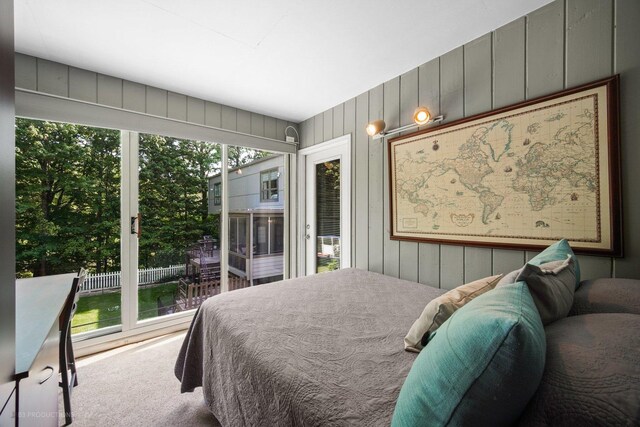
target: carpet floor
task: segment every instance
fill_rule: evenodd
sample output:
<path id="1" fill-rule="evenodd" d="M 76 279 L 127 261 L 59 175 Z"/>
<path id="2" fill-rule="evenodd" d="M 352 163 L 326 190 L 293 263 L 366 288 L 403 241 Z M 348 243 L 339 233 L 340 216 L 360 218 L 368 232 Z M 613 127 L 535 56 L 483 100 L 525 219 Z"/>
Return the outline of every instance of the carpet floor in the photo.
<path id="1" fill-rule="evenodd" d="M 193 393 L 180 394 L 180 385 L 173 372 L 175 361 L 185 334 L 181 332 L 133 344 L 76 361 L 79 385 L 74 389 L 71 398 L 73 420 L 72 427 L 92 426 L 219 426 L 218 422 L 205 406 L 201 388 L 196 389 Z M 62 393 L 59 397 L 59 410 L 63 414 Z M 63 415 L 59 424 L 64 425 Z"/>

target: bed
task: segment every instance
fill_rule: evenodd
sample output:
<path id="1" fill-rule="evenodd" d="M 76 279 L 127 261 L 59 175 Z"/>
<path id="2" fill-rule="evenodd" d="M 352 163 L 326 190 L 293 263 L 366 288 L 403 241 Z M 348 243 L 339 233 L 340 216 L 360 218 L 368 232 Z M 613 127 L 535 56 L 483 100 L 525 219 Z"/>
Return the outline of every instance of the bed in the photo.
<path id="1" fill-rule="evenodd" d="M 206 404 L 223 426 L 288 425 L 322 426 L 333 425 L 389 426 L 397 397 L 417 354 L 404 351 L 403 338 L 428 301 L 442 294 L 443 290 L 374 273 L 355 269 L 344 270 L 237 290 L 210 298 L 198 309 L 181 349 L 175 367 L 175 374 L 181 382 L 181 391 L 186 393 L 202 386 Z"/>

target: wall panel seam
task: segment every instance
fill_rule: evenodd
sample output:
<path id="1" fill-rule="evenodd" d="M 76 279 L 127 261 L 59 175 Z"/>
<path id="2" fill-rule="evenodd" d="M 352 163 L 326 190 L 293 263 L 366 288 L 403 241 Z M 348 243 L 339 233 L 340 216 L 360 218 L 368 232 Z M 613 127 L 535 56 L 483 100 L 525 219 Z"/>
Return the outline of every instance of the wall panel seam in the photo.
<path id="1" fill-rule="evenodd" d="M 493 110 L 495 107 L 495 68 L 496 70 L 495 61 L 495 43 L 496 31 L 491 32 L 491 92 L 491 109 Z"/>
<path id="2" fill-rule="evenodd" d="M 617 0 L 612 0 L 612 30 L 611 39 L 612 37 L 611 44 L 612 42 L 611 69 L 613 74 L 616 74 L 616 59 L 617 55 L 616 42 L 617 22 L 616 11 Z"/>
<path id="3" fill-rule="evenodd" d="M 490 109 L 494 109 L 493 88 L 493 83 L 495 67 L 494 60 L 493 60 L 495 52 L 494 39 L 493 34 L 494 36 L 495 32 L 494 30 L 489 38 L 490 40 L 490 55 L 491 57 L 489 62 L 490 64 L 490 76 L 491 94 L 489 102 L 490 102 Z"/>
<path id="4" fill-rule="evenodd" d="M 568 49 L 568 29 L 569 9 L 568 0 L 564 0 L 564 17 L 563 22 L 564 26 L 563 31 L 563 36 L 564 40 L 563 47 L 563 89 L 567 89 L 568 75 L 568 57 L 567 53 Z"/>
<path id="5" fill-rule="evenodd" d="M 438 109 L 440 114 L 443 114 L 442 109 L 442 71 L 441 73 L 442 64 L 441 57 L 439 57 L 438 60 Z"/>
<path id="6" fill-rule="evenodd" d="M 491 274 L 494 275 L 495 275 L 494 262 L 494 251 L 492 248 L 491 253 L 491 257 L 490 255 L 491 261 Z"/>
<path id="7" fill-rule="evenodd" d="M 120 105 L 124 110 L 124 79 L 120 79 L 120 90 L 121 94 L 120 101 Z M 145 94 L 146 96 L 146 93 Z M 97 101 L 97 98 L 96 99 Z"/>
<path id="8" fill-rule="evenodd" d="M 440 243 L 438 246 L 438 288 L 442 290 L 442 246 Z"/>
<path id="9" fill-rule="evenodd" d="M 466 257 L 466 251 L 464 247 L 463 246 L 462 255 L 462 267 L 463 265 L 462 272 L 462 284 L 466 283 L 467 272 Z"/>
<path id="10" fill-rule="evenodd" d="M 525 100 L 529 99 L 528 81 L 529 77 L 528 66 L 528 61 L 529 51 L 528 53 L 529 24 L 530 20 L 528 14 L 525 18 L 524 29 L 524 47 L 523 45 L 524 53 L 523 57 L 524 65 L 523 63 L 524 73 L 524 98 Z"/>
<path id="11" fill-rule="evenodd" d="M 463 45 L 462 54 L 462 110 L 462 117 L 466 117 L 467 113 L 466 104 L 466 74 L 465 70 L 466 58 L 467 45 Z"/>

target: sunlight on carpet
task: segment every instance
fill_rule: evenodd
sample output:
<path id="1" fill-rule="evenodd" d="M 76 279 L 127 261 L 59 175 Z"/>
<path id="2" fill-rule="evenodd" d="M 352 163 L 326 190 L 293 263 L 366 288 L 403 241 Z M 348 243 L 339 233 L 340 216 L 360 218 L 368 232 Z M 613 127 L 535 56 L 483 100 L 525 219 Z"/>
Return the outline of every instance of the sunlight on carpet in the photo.
<path id="1" fill-rule="evenodd" d="M 126 346 L 83 359 L 77 361 L 79 385 L 74 389 L 72 396 L 73 426 L 219 426 L 217 421 L 206 407 L 200 387 L 192 393 L 180 394 L 180 384 L 173 374 L 174 364 L 185 334 L 181 332 Z M 63 413 L 61 393 L 59 407 Z M 60 425 L 65 424 L 62 416 Z"/>

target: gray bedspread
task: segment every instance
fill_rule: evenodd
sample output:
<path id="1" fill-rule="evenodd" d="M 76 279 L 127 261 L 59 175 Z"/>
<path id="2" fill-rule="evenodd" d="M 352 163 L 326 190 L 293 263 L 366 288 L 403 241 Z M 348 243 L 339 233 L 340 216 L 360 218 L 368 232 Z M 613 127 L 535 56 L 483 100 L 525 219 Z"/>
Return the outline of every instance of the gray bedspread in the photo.
<path id="1" fill-rule="evenodd" d="M 207 300 L 197 312 L 177 359 L 175 372 L 184 393 L 202 385 L 206 404 L 223 426 L 328 426 L 332 425 L 389 426 L 397 397 L 416 355 L 403 350 L 403 338 L 428 301 L 445 292 L 428 286 L 354 269 L 339 271 L 248 288 L 219 295 Z"/>

